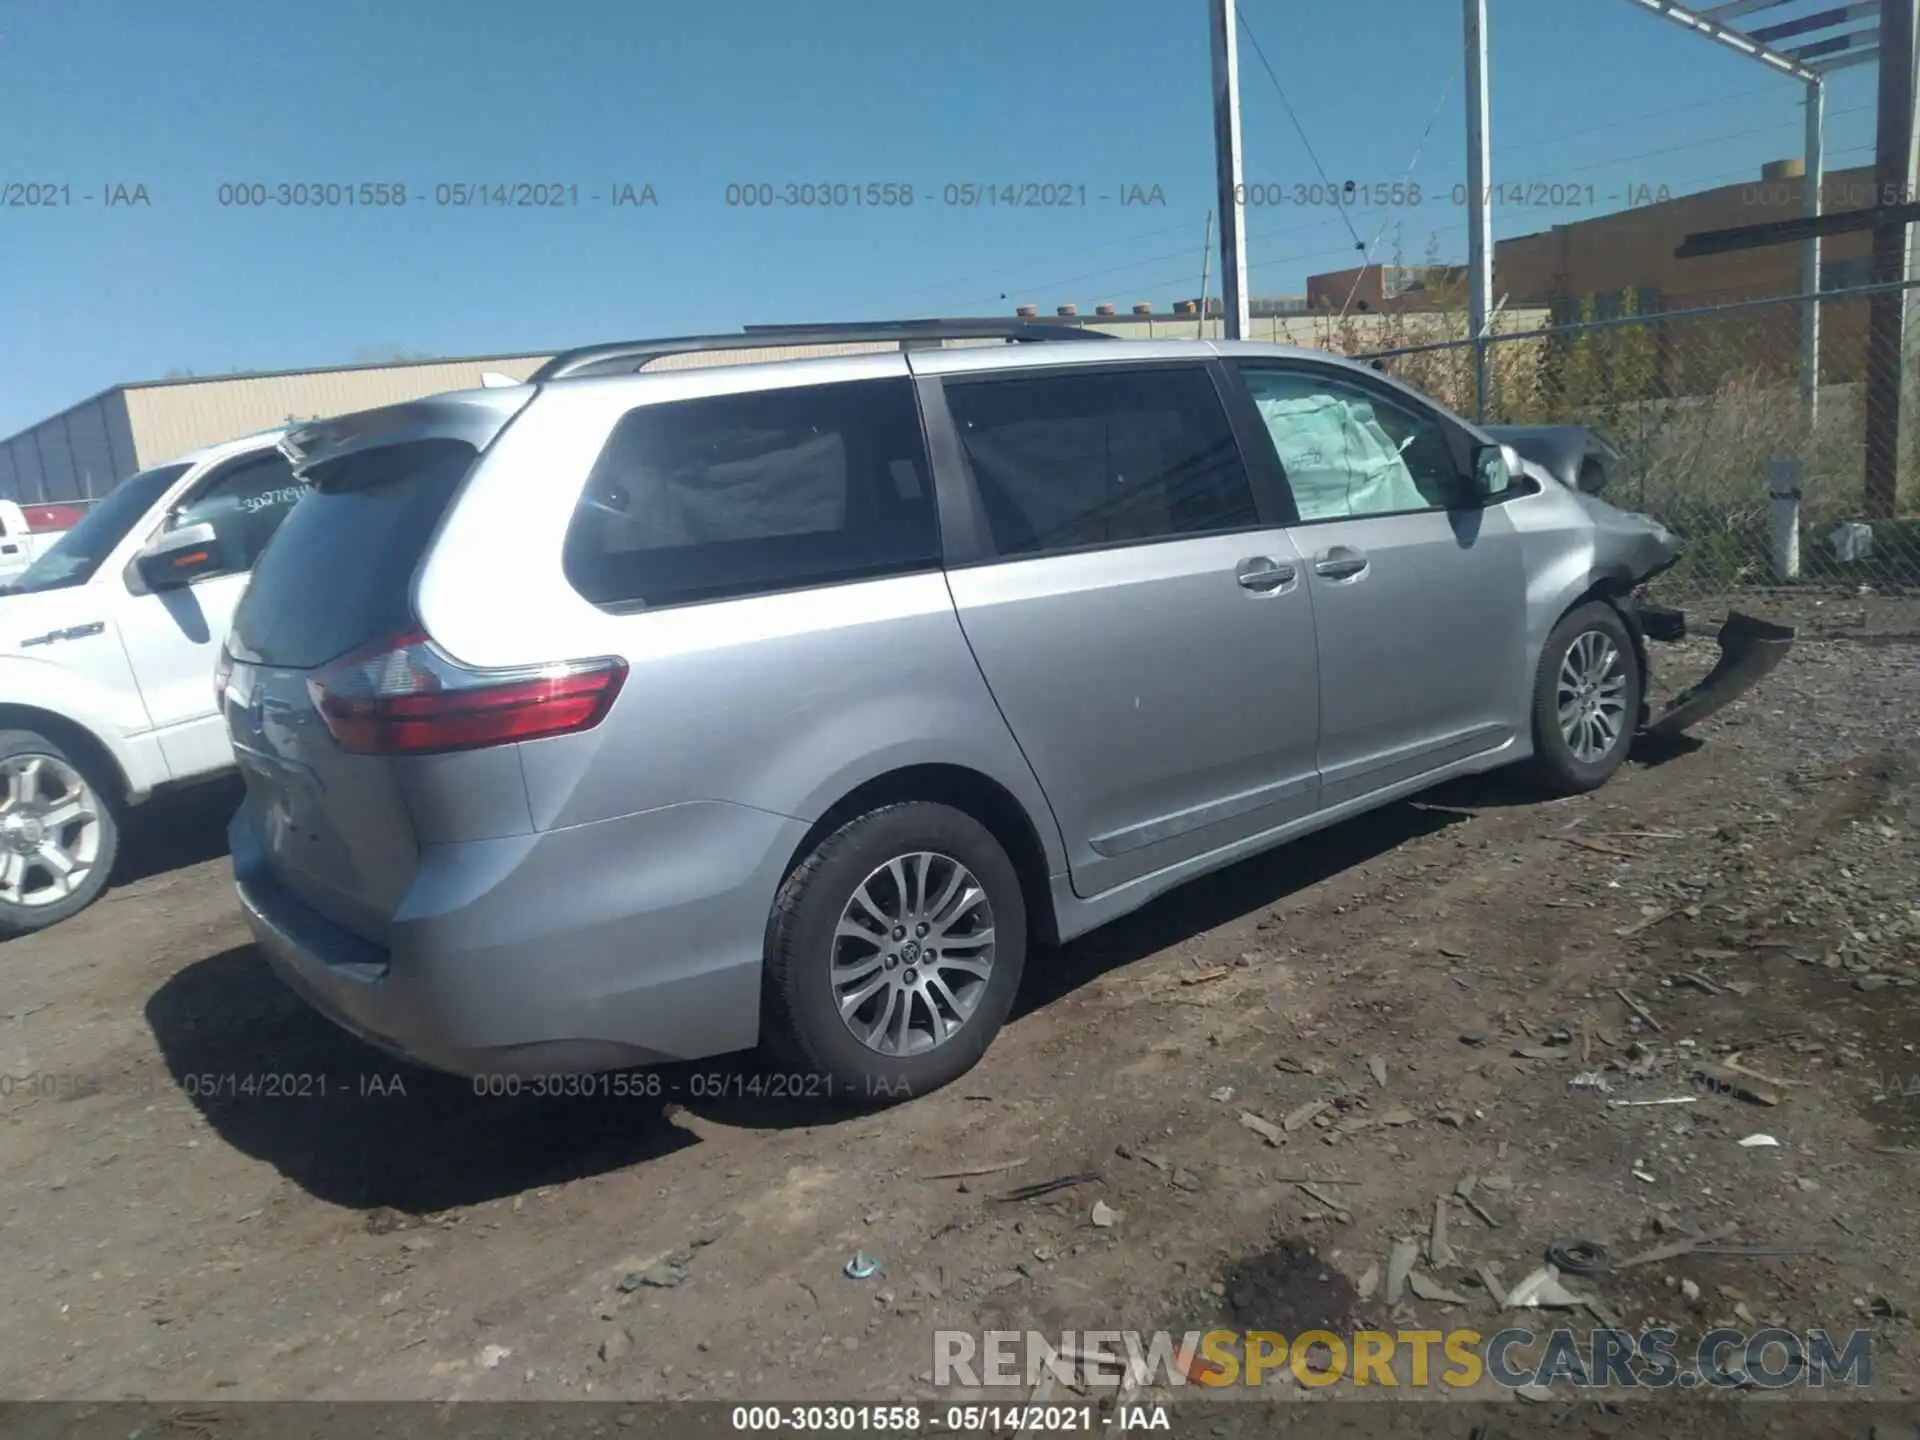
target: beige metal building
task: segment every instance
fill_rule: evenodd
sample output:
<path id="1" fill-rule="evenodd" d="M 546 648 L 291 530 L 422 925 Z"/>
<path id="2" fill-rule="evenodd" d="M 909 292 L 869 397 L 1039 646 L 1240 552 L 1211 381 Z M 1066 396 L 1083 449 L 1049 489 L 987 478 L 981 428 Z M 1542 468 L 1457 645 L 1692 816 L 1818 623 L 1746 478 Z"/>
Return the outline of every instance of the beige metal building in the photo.
<path id="1" fill-rule="evenodd" d="M 488 370 L 524 379 L 547 357 L 521 354 L 216 377 L 160 380 L 117 385 L 0 442 L 0 496 L 27 502 L 98 498 L 124 477 L 200 446 L 271 428 L 288 420 L 349 412 L 450 390 L 475 387 Z"/>
<path id="2" fill-rule="evenodd" d="M 193 449 L 298 420 L 345 413 L 478 385 L 488 371 L 524 380 L 551 355 L 505 354 L 211 377 L 154 380 L 117 385 L 0 442 L 0 496 L 28 503 L 99 498 L 126 476 Z M 1389 316 L 1355 314 L 1336 324 L 1330 316 L 1254 315 L 1248 339 L 1341 350 L 1443 337 L 1438 316 L 1431 336 L 1417 330 L 1421 317 L 1395 316 L 1396 330 L 1385 329 Z M 1079 314 L 1069 305 L 1047 321 L 1088 327 L 1125 339 L 1220 338 L 1223 322 L 1191 313 Z M 720 363 L 736 364 L 894 348 L 888 343 L 791 346 L 668 357 L 653 368 L 677 368 Z M 1535 318 L 1509 311 L 1504 328 Z"/>

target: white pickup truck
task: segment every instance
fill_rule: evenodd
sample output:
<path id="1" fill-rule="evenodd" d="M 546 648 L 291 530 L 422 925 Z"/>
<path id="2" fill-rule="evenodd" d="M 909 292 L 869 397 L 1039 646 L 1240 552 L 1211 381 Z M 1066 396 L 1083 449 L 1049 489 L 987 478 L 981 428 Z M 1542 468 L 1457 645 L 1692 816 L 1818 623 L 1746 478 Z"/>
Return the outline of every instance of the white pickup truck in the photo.
<path id="1" fill-rule="evenodd" d="M 0 592 L 0 938 L 43 929 L 78 912 L 99 896 L 113 868 L 127 811 L 162 788 L 219 776 L 235 764 L 214 694 L 214 671 L 236 606 L 258 554 L 303 492 L 277 447 L 278 429 L 199 450 L 124 480 Z"/>

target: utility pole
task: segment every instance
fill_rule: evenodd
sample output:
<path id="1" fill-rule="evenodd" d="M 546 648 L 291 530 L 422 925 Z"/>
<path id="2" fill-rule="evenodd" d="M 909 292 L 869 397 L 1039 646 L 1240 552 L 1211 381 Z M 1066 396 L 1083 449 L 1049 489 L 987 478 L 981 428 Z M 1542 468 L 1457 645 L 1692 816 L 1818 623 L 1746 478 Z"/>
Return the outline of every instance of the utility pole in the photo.
<path id="1" fill-rule="evenodd" d="M 1210 0 L 1216 161 L 1222 268 L 1224 338 L 1237 340 L 1246 338 L 1250 322 L 1244 249 L 1244 204 L 1237 45 L 1237 0 Z"/>
<path id="2" fill-rule="evenodd" d="M 1870 297 L 1866 392 L 1866 459 L 1863 512 L 1868 520 L 1892 518 L 1896 508 L 1906 295 L 1902 290 L 1881 290 Z M 1913 171 L 1914 126 L 1915 0 L 1882 0 L 1875 158 L 1876 202 L 1881 205 L 1905 204 L 1916 198 L 1907 193 Z M 1895 285 L 1907 279 L 1907 224 L 1897 223 L 1876 227 L 1872 239 L 1872 280 L 1875 285 Z"/>
<path id="3" fill-rule="evenodd" d="M 1469 324 L 1474 346 L 1476 420 L 1485 421 L 1488 392 L 1488 335 L 1493 253 L 1491 237 L 1490 143 L 1486 0 L 1464 0 L 1468 122 Z"/>
<path id="4" fill-rule="evenodd" d="M 1200 297 L 1200 319 L 1195 338 L 1205 339 L 1207 313 L 1209 304 L 1210 268 L 1212 244 L 1213 213 L 1210 209 L 1207 213 L 1203 242 L 1203 252 Z"/>

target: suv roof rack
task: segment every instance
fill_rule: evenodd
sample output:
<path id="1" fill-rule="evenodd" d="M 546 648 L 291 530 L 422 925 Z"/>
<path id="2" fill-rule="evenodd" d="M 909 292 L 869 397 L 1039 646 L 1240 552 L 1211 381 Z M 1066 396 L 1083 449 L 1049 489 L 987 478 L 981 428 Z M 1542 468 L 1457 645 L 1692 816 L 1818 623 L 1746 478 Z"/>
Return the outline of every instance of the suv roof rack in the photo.
<path id="1" fill-rule="evenodd" d="M 1010 319 L 944 319 L 749 326 L 739 333 L 680 337 L 593 345 L 569 350 L 547 361 L 529 377 L 528 384 L 568 378 L 636 373 L 654 359 L 678 354 L 815 344 L 897 341 L 903 350 L 931 346 L 950 339 L 1002 339 L 1012 342 L 1113 340 L 1111 335 L 1074 326 Z"/>

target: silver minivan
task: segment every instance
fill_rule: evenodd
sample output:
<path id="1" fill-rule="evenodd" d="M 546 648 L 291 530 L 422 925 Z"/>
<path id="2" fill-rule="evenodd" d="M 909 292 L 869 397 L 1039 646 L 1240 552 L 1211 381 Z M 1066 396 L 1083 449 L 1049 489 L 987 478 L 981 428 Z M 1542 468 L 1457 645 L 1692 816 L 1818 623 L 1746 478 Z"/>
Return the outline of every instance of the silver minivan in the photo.
<path id="1" fill-rule="evenodd" d="M 457 1074 L 579 1076 L 769 1045 L 809 1092 L 865 1102 L 923 1092 L 971 1068 L 1007 1017 L 1033 942 L 1055 944 L 1123 914 L 1187 879 L 1453 777 L 1519 763 L 1561 793 L 1601 785 L 1642 730 L 1684 726 L 1746 688 L 1777 659 L 1792 633 L 1735 616 L 1719 667 L 1658 720 L 1647 714 L 1647 640 L 1676 638 L 1684 617 L 1634 597 L 1681 549 L 1664 528 L 1588 495 L 1522 432 L 1496 438 L 1373 369 L 1320 353 L 1252 343 L 1130 342 L 1024 323 L 912 322 L 607 345 L 558 356 L 524 384 L 457 393 L 311 424 L 282 442 L 307 490 L 257 564 L 217 681 L 248 795 L 230 833 L 239 895 L 263 951 L 290 987 L 372 1045 Z M 685 364 L 771 344 L 841 352 L 760 363 Z"/>

